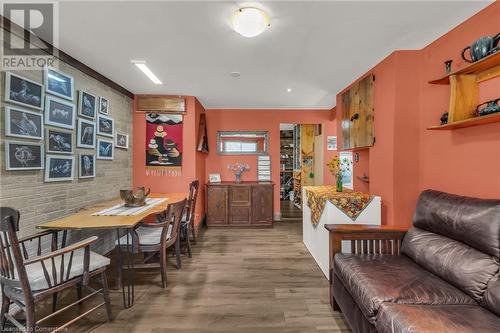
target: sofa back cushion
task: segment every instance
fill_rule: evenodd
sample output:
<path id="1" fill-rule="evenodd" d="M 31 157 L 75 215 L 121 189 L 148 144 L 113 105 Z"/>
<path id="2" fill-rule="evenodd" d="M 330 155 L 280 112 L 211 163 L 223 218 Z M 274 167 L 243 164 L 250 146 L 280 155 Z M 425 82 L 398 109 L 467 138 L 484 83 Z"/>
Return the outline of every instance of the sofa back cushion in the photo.
<path id="1" fill-rule="evenodd" d="M 460 196 L 432 190 L 427 190 L 422 192 L 418 200 L 416 209 L 413 220 L 413 225 L 418 228 L 438 234 L 464 243 L 480 251 L 499 258 L 500 256 L 500 200 L 486 199 L 482 199 Z"/>
<path id="2" fill-rule="evenodd" d="M 500 316 L 500 273 L 488 283 L 487 289 L 483 298 L 481 304 L 482 305 L 487 308 L 498 316 Z"/>
<path id="3" fill-rule="evenodd" d="M 401 252 L 412 259 L 418 264 L 466 293 L 478 302 L 481 302 L 490 281 L 496 277 L 499 271 L 499 266 L 495 258 L 490 255 L 477 250 L 466 244 L 437 234 L 414 227 L 408 231 L 404 238 Z"/>

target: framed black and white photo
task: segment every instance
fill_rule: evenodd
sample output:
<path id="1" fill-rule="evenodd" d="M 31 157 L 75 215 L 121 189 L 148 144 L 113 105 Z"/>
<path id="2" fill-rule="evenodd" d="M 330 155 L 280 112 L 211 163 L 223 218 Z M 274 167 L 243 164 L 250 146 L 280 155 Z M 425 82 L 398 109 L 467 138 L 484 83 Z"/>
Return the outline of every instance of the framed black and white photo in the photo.
<path id="1" fill-rule="evenodd" d="M 94 154 L 80 154 L 79 157 L 79 178 L 94 178 L 95 176 L 95 164 L 96 160 Z"/>
<path id="2" fill-rule="evenodd" d="M 73 154 L 73 143 L 72 132 L 56 129 L 46 128 L 46 150 L 49 153 Z"/>
<path id="3" fill-rule="evenodd" d="M 114 137 L 114 119 L 111 118 L 107 116 L 102 115 L 98 115 L 97 126 L 97 134 L 103 136 Z"/>
<path id="4" fill-rule="evenodd" d="M 41 113 L 30 111 L 21 108 L 5 106 L 5 135 L 9 136 L 22 138 L 39 140 L 43 139 L 43 116 Z"/>
<path id="5" fill-rule="evenodd" d="M 5 141 L 6 166 L 6 170 L 34 170 L 43 169 L 44 165 L 44 145 L 40 143 L 35 143 L 15 141 Z"/>
<path id="6" fill-rule="evenodd" d="M 103 97 L 99 97 L 99 112 L 103 114 L 108 115 L 109 111 L 109 100 Z"/>
<path id="7" fill-rule="evenodd" d="M 6 71 L 5 76 L 5 101 L 41 110 L 43 109 L 43 98 L 44 96 L 43 85 L 28 79 Z"/>
<path id="8" fill-rule="evenodd" d="M 96 117 L 97 101 L 97 97 L 91 94 L 84 91 L 79 91 L 78 108 L 78 114 L 81 116 L 93 119 L 97 118 Z"/>
<path id="9" fill-rule="evenodd" d="M 47 95 L 45 105 L 45 124 L 59 127 L 67 129 L 73 129 L 75 124 L 75 106 L 73 103 L 51 96 Z"/>
<path id="10" fill-rule="evenodd" d="M 96 141 L 96 125 L 94 122 L 82 119 L 78 119 L 77 132 L 77 147 L 84 148 L 94 149 Z"/>
<path id="11" fill-rule="evenodd" d="M 47 155 L 45 163 L 45 182 L 64 181 L 69 181 L 73 180 L 74 176 L 74 156 L 54 155 Z"/>
<path id="12" fill-rule="evenodd" d="M 129 142 L 129 138 L 128 134 L 124 134 L 119 132 L 116 133 L 115 142 L 115 147 L 123 149 L 128 149 Z"/>
<path id="13" fill-rule="evenodd" d="M 66 99 L 73 101 L 74 99 L 74 81 L 73 77 L 58 70 L 52 67 L 45 67 L 44 72 L 44 83 L 46 92 L 57 96 Z"/>
<path id="14" fill-rule="evenodd" d="M 109 160 L 113 160 L 114 158 L 114 154 L 113 141 L 101 139 L 97 139 L 97 159 Z"/>

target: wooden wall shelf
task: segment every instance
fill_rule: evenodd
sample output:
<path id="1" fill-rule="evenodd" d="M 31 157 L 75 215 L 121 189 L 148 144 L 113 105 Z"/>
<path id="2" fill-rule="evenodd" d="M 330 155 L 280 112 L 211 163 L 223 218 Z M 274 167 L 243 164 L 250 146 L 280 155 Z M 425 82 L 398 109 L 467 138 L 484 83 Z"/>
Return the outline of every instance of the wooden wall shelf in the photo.
<path id="1" fill-rule="evenodd" d="M 500 122 L 500 113 L 494 113 L 496 114 L 485 115 L 487 116 L 476 117 L 443 125 L 429 127 L 428 130 L 450 130 L 468 127 L 486 124 Z"/>
<path id="2" fill-rule="evenodd" d="M 477 74 L 477 82 L 481 82 L 496 76 L 500 73 L 500 52 L 497 52 L 480 60 L 474 63 L 468 65 L 458 70 L 452 72 L 440 78 L 428 82 L 431 84 L 438 84 L 445 85 L 450 84 L 450 76 L 457 75 L 464 75 Z"/>
<path id="3" fill-rule="evenodd" d="M 479 83 L 500 76 L 500 51 L 474 63 L 468 65 L 461 69 L 455 71 L 435 80 L 428 82 L 432 84 L 450 84 L 450 102 L 448 116 L 448 124 L 444 125 L 428 127 L 429 130 L 451 130 L 496 122 L 500 122 L 500 114 L 494 114 L 486 116 L 476 117 L 475 110 L 478 104 L 480 104 L 479 95 Z"/>

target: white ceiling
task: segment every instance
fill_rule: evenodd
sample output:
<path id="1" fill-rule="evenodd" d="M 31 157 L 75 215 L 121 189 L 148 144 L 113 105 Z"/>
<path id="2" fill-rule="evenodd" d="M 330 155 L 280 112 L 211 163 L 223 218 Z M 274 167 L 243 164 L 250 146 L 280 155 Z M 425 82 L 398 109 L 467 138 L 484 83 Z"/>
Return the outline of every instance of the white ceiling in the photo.
<path id="1" fill-rule="evenodd" d="M 292 1 L 264 2 L 259 5 L 270 13 L 272 27 L 257 38 L 244 38 L 229 28 L 228 19 L 240 3 L 229 1 L 174 2 L 170 1 L 86 2 L 60 2 L 59 9 L 59 48 L 133 92 L 197 96 L 206 108 L 330 108 L 334 106 L 336 93 L 396 49 L 420 49 L 486 6 L 490 2 L 478 1 L 384 2 Z M 133 60 L 145 60 L 154 73 L 164 82 L 157 87 L 129 62 Z M 242 72 L 238 79 L 230 76 L 231 71 Z"/>

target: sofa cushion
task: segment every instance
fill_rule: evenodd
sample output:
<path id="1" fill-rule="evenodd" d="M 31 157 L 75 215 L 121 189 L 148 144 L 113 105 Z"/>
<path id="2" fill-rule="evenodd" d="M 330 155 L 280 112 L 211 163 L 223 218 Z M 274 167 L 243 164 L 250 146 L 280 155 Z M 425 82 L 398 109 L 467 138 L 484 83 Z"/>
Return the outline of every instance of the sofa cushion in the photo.
<path id="1" fill-rule="evenodd" d="M 479 306 L 469 305 L 439 305 L 435 306 L 419 305 L 412 305 L 389 303 L 384 303 L 380 308 L 377 318 L 376 325 L 377 331 L 381 333 L 427 333 L 431 332 L 450 333 L 475 333 L 479 332 L 484 333 L 488 333 L 498 332 L 500 327 L 500 318 Z"/>
<path id="2" fill-rule="evenodd" d="M 467 244 L 481 251 L 496 257 L 500 257 L 500 200 L 473 198 L 449 194 L 432 190 L 427 190 L 422 192 L 418 200 L 413 220 L 413 225 L 418 228 L 436 233 L 459 241 Z"/>
<path id="3" fill-rule="evenodd" d="M 486 308 L 500 316 L 500 273 L 496 277 L 490 280 L 488 284 L 487 289 L 482 300 L 481 301 L 481 305 L 485 306 Z"/>
<path id="4" fill-rule="evenodd" d="M 161 243 L 161 236 L 163 231 L 163 227 L 144 227 L 140 226 L 135 230 L 139 239 L 139 245 L 156 245 Z M 127 233 L 120 238 L 121 239 L 116 241 L 116 245 L 120 244 L 122 246 L 127 245 Z M 170 224 L 167 230 L 167 239 L 169 239 L 171 235 L 172 229 L 172 225 Z M 132 238 L 129 234 L 129 243 L 132 243 Z"/>
<path id="5" fill-rule="evenodd" d="M 465 292 L 478 302 L 480 302 L 486 290 L 489 281 L 497 275 L 500 267 L 497 263 L 495 258 L 488 254 L 479 251 L 463 243 L 440 235 L 435 233 L 416 228 L 412 228 L 407 233 L 404 238 L 401 252 L 405 254 L 426 269 Z"/>
<path id="6" fill-rule="evenodd" d="M 371 323 L 375 322 L 378 309 L 383 302 L 391 302 L 417 304 L 477 304 L 474 300 L 464 293 L 421 267 L 405 256 L 401 255 L 370 255 L 336 254 L 334 261 L 334 272 L 343 283 L 357 303 L 364 315 Z"/>

